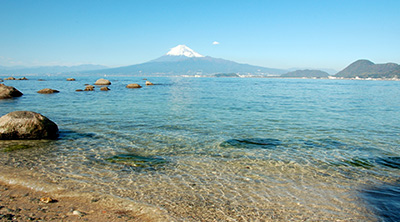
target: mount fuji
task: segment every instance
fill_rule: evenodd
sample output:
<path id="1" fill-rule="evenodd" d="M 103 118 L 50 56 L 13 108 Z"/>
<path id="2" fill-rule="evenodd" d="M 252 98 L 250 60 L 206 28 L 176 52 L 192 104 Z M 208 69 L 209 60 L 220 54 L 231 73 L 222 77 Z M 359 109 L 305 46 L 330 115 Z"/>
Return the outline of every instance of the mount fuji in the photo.
<path id="1" fill-rule="evenodd" d="M 115 68 L 94 71 L 90 71 L 91 73 L 106 74 L 118 74 L 142 76 L 142 75 L 165 76 L 180 76 L 189 75 L 187 76 L 201 75 L 205 76 L 220 73 L 234 73 L 251 76 L 255 75 L 259 76 L 278 75 L 288 72 L 284 70 L 269 68 L 259 66 L 255 66 L 247 64 L 242 64 L 231 61 L 202 55 L 184 45 L 178 45 L 162 56 L 158 58 L 145 63 Z"/>

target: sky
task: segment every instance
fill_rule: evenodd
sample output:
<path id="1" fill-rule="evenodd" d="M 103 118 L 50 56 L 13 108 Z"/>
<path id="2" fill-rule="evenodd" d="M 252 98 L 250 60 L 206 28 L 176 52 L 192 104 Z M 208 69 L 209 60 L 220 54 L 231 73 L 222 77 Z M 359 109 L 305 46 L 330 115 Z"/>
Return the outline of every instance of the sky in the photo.
<path id="1" fill-rule="evenodd" d="M 368 59 L 375 63 L 400 62 L 400 1 L 396 0 L 273 0 L 244 0 L 240 1 L 232 0 L 162 0 L 158 1 L 152 0 L 102 0 L 0 0 L 0 66 L 32 66 L 98 64 L 113 67 L 123 66 L 143 63 L 160 57 L 179 44 L 183 44 L 203 55 L 272 68 L 320 68 L 341 70 L 351 63 L 359 59 Z"/>

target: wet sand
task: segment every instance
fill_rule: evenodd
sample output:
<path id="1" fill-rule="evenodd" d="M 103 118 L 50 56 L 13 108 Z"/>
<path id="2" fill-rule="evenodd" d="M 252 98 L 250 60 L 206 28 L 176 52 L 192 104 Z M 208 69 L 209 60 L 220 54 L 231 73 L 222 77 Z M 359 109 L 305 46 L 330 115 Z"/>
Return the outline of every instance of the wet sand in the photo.
<path id="1" fill-rule="evenodd" d="M 20 185 L 10 184 L 0 181 L 0 221 L 172 221 L 165 215 L 163 216 L 152 214 L 151 210 L 121 203 L 116 203 L 115 200 L 110 200 L 106 197 L 102 196 L 97 196 L 92 194 L 84 195 L 62 194 L 64 193 L 37 191 Z"/>

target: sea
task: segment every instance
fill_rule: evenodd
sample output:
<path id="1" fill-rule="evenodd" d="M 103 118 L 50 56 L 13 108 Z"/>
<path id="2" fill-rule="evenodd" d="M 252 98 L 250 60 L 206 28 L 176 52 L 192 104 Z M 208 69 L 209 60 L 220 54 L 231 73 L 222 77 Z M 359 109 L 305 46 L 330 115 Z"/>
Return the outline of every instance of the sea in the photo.
<path id="1" fill-rule="evenodd" d="M 55 122 L 61 132 L 58 140 L 0 141 L 0 180 L 21 184 L 39 190 L 69 190 L 78 194 L 91 193 L 106 195 L 156 209 L 167 214 L 175 221 L 400 221 L 400 81 L 374 81 L 311 79 L 146 77 L 155 85 L 146 86 L 144 77 L 116 76 L 27 76 L 29 80 L 19 81 L 4 81 L 4 84 L 15 87 L 25 95 L 19 98 L 0 100 L 0 116 L 19 109 L 38 112 Z M 111 80 L 110 91 L 101 91 L 97 85 L 94 91 L 77 92 L 76 89 L 84 89 L 86 84 L 93 84 L 99 77 Z M 44 87 L 61 91 L 54 94 L 40 94 L 36 92 Z M 138 89 L 125 88 L 128 83 L 138 83 L 144 87 Z M 74 77 L 77 81 L 66 81 L 66 77 Z"/>

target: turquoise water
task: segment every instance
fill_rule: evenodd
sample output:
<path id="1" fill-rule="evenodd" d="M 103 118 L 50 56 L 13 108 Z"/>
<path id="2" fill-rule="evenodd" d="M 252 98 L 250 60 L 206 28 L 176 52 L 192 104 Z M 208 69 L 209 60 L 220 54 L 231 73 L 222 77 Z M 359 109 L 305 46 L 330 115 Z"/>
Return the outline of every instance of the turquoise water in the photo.
<path id="1" fill-rule="evenodd" d="M 124 88 L 129 83 L 139 83 L 144 85 L 144 79 L 136 77 L 105 77 L 112 82 L 109 91 L 79 92 L 74 90 L 84 88 L 85 83 L 93 84 L 98 77 L 75 77 L 78 81 L 70 82 L 64 77 L 41 77 L 30 77 L 28 81 L 5 81 L 6 85 L 14 86 L 24 93 L 23 97 L 10 100 L 0 100 L 0 115 L 17 110 L 28 110 L 41 113 L 58 124 L 61 133 L 58 141 L 0 141 L 0 146 L 5 150 L 23 144 L 22 149 L 0 153 L 0 164 L 17 170 L 28 170 L 32 177 L 56 186 L 82 192 L 96 192 L 110 194 L 163 209 L 178 221 L 199 221 L 316 220 L 399 221 L 400 197 L 399 178 L 400 158 L 400 82 L 390 81 L 313 80 L 297 79 L 221 78 L 148 78 L 157 85 L 134 89 Z M 35 92 L 43 88 L 59 89 L 59 94 L 43 95 Z"/>

